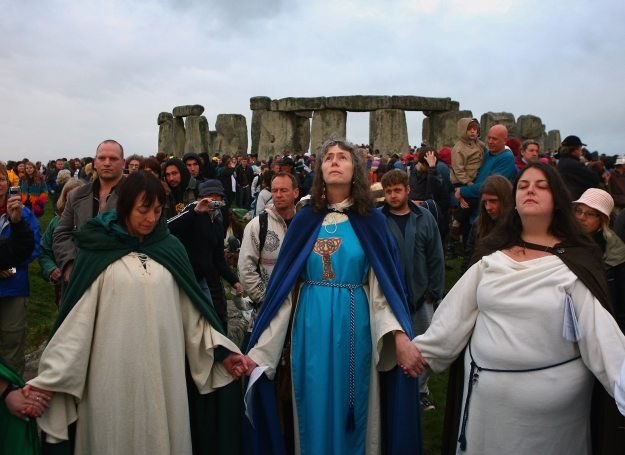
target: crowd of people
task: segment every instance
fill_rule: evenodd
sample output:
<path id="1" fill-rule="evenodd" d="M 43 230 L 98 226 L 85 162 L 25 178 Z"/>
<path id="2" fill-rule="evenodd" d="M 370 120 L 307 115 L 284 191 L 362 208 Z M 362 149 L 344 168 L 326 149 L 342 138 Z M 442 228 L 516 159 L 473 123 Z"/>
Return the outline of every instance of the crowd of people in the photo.
<path id="1" fill-rule="evenodd" d="M 124 154 L 123 146 L 113 139 L 100 142 L 92 159 L 55 160 L 45 165 L 25 160 L 0 165 L 0 453 L 313 453 L 422 453 L 421 413 L 437 407 L 428 385 L 428 375 L 450 369 L 442 443 L 444 453 L 585 454 L 621 453 L 625 441 L 625 281 L 625 156 L 600 156 L 588 152 L 578 136 L 567 136 L 557 151 L 542 151 L 538 141 L 509 138 L 505 125 L 493 125 L 484 135 L 474 117 L 459 120 L 457 144 L 438 150 L 426 144 L 392 155 L 337 139 L 328 140 L 316 153 L 283 154 L 260 160 L 255 156 L 187 153 L 179 158 L 160 153 L 149 157 Z M 58 314 L 34 379 L 22 380 L 30 263 L 38 258 L 44 278 L 54 284 Z M 229 332 L 228 298 L 247 316 L 248 332 L 241 340 Z M 462 277 L 445 296 L 446 258 L 462 255 Z M 39 222 L 50 197 L 55 215 L 42 233 Z M 226 260 L 226 250 L 235 255 L 236 268 Z"/>

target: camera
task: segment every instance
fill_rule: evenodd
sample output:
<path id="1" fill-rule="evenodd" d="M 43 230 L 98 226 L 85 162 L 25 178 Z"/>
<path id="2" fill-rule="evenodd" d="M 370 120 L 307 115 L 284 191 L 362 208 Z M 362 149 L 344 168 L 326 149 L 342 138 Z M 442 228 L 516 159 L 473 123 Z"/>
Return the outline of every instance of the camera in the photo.
<path id="1" fill-rule="evenodd" d="M 225 206 L 226 205 L 225 202 L 221 201 L 210 201 L 208 205 L 209 207 L 214 209 L 218 209 Z"/>
<path id="2" fill-rule="evenodd" d="M 11 186 L 9 189 L 9 196 L 16 196 L 20 195 L 21 191 L 21 190 L 19 186 Z"/>

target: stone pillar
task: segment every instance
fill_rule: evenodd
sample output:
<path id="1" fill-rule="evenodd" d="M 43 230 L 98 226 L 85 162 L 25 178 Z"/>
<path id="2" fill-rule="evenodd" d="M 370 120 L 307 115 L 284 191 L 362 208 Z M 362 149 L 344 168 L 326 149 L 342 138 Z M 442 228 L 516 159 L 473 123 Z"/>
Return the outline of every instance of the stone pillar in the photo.
<path id="1" fill-rule="evenodd" d="M 457 132 L 457 124 L 459 119 L 473 116 L 471 111 L 448 111 L 446 112 L 431 112 L 430 115 L 423 120 L 422 133 L 422 139 L 425 140 L 428 146 L 432 146 L 438 150 L 443 147 L 447 146 L 452 147 L 458 139 Z"/>
<path id="2" fill-rule="evenodd" d="M 260 141 L 262 116 L 266 112 L 270 110 L 271 102 L 271 98 L 263 96 L 259 96 L 250 98 L 250 110 L 252 110 L 251 129 L 251 144 L 250 153 L 254 154 L 258 154 L 258 149 Z"/>
<path id="3" fill-rule="evenodd" d="M 345 139 L 346 135 L 346 126 L 347 112 L 340 110 L 316 110 L 313 114 L 311 130 L 311 153 L 318 153 L 323 143 L 330 139 Z"/>
<path id="4" fill-rule="evenodd" d="M 242 115 L 238 114 L 219 114 L 216 119 L 215 128 L 217 135 L 213 144 L 213 150 L 222 154 L 234 155 L 239 153 L 243 154 L 247 154 L 248 142 L 246 118 Z"/>
<path id="5" fill-rule="evenodd" d="M 184 148 L 184 153 L 192 152 L 196 153 L 209 152 L 208 135 L 208 122 L 205 116 L 190 115 L 186 117 L 185 126 L 186 134 Z"/>
<path id="6" fill-rule="evenodd" d="M 405 111 L 397 109 L 379 109 L 370 113 L 370 142 L 374 150 L 379 150 L 379 153 L 384 155 L 388 153 L 407 153 L 409 146 L 407 129 Z"/>
<path id="7" fill-rule="evenodd" d="M 159 125 L 158 152 L 166 153 L 168 155 L 174 154 L 175 148 L 175 139 L 173 121 L 173 115 L 167 112 L 163 112 L 158 115 L 157 124 Z"/>
<path id="8" fill-rule="evenodd" d="M 294 150 L 296 143 L 295 139 L 296 129 L 296 115 L 291 112 L 280 112 L 268 111 L 263 114 L 261 119 L 260 138 L 257 152 L 259 160 L 268 158 L 277 154 L 283 154 Z"/>
<path id="9" fill-rule="evenodd" d="M 540 149 L 544 149 L 545 126 L 539 117 L 532 115 L 522 115 L 518 117 L 516 124 L 517 137 L 522 141 L 530 139 L 537 141 L 540 145 Z"/>
<path id="10" fill-rule="evenodd" d="M 544 152 L 550 151 L 555 152 L 558 150 L 561 145 L 562 140 L 559 130 L 550 130 L 547 134 L 547 139 L 545 142 L 545 147 Z"/>
<path id="11" fill-rule="evenodd" d="M 308 152 L 310 146 L 311 134 L 311 123 L 309 117 L 302 116 L 298 113 L 296 116 L 296 123 L 295 146 L 294 153 L 299 154 L 303 154 Z"/>
<path id="12" fill-rule="evenodd" d="M 185 128 L 184 121 L 183 117 L 178 117 L 174 116 L 173 120 L 174 140 L 174 148 L 173 152 L 174 156 L 180 158 L 183 156 L 185 147 Z"/>
<path id="13" fill-rule="evenodd" d="M 497 124 L 501 124 L 507 127 L 509 137 L 518 137 L 517 126 L 514 115 L 512 113 L 500 112 L 497 113 L 493 112 L 488 112 L 483 114 L 480 121 L 481 131 L 481 137 L 483 141 L 486 141 L 488 130 L 493 126 Z"/>

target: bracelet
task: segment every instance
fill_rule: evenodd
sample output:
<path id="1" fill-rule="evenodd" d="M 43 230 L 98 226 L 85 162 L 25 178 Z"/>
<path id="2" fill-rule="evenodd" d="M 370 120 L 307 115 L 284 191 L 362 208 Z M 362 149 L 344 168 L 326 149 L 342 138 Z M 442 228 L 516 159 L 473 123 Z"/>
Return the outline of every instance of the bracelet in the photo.
<path id="1" fill-rule="evenodd" d="M 16 390 L 20 389 L 20 387 L 12 383 L 8 385 L 0 396 L 0 399 L 1 401 L 5 401 L 7 396 L 12 392 Z"/>

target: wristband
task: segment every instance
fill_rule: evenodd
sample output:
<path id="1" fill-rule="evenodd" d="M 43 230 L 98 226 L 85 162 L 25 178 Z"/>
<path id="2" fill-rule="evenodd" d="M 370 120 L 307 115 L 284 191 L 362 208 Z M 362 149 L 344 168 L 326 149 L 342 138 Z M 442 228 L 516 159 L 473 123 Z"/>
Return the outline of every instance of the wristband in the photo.
<path id="1" fill-rule="evenodd" d="M 5 389 L 1 395 L 0 394 L 0 399 L 1 401 L 5 401 L 6 397 L 12 392 L 16 390 L 20 389 L 20 387 L 14 384 L 9 384 Z"/>

